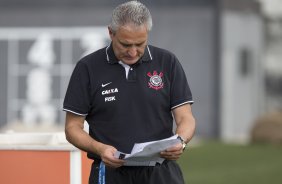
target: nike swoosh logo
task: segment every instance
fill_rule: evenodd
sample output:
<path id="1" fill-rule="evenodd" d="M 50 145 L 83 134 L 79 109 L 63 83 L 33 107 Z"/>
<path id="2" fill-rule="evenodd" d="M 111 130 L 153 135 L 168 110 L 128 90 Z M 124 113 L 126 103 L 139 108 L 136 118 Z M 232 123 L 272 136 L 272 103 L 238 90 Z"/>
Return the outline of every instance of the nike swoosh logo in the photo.
<path id="1" fill-rule="evenodd" d="M 113 82 L 108 82 L 110 83 L 102 84 L 102 88 L 112 83 Z"/>

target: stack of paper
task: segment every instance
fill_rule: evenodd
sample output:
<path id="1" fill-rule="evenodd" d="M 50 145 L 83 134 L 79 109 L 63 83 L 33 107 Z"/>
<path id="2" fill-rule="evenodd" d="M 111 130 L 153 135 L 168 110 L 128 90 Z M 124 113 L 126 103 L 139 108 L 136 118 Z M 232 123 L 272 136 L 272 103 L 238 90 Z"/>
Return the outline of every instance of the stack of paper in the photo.
<path id="1" fill-rule="evenodd" d="M 159 163 L 161 164 L 164 160 L 165 159 L 160 157 L 160 152 L 161 152 L 181 142 L 178 138 L 177 140 L 178 135 L 174 135 L 174 136 L 164 139 L 156 141 L 141 143 L 135 143 L 135 144 L 130 154 L 123 153 L 118 151 L 114 154 L 116 158 L 124 159 L 125 161 L 125 166 L 153 166 L 157 164 L 155 163 Z"/>

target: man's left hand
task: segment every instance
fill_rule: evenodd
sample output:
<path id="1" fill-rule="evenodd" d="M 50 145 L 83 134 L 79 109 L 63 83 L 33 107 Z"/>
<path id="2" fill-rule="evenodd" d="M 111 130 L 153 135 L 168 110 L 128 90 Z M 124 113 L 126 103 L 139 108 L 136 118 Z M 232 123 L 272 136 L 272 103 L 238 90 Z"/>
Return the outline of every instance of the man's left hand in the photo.
<path id="1" fill-rule="evenodd" d="M 183 148 L 181 143 L 178 144 L 170 148 L 166 149 L 166 150 L 161 152 L 160 155 L 161 157 L 166 159 L 169 160 L 175 160 L 179 159 L 181 155 L 183 152 Z"/>

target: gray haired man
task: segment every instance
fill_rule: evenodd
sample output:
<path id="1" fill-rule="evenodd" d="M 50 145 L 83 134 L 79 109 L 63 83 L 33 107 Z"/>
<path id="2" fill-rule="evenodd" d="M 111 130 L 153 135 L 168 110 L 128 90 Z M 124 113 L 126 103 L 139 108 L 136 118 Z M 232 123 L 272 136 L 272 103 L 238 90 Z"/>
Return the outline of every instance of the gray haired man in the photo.
<path id="1" fill-rule="evenodd" d="M 66 118 L 65 131 L 67 140 L 78 148 L 87 152 L 89 158 L 94 160 L 90 174 L 89 183 L 94 184 L 98 183 L 121 184 L 183 184 L 184 182 L 181 170 L 176 162 L 183 152 L 186 144 L 192 139 L 195 129 L 195 122 L 191 108 L 193 101 L 191 92 L 184 72 L 180 63 L 175 55 L 168 51 L 148 44 L 148 34 L 152 27 L 152 19 L 149 10 L 141 3 L 137 1 L 130 1 L 116 7 L 112 14 L 112 19 L 108 28 L 111 44 L 82 58 L 77 64 L 72 74 L 64 101 L 64 111 L 66 111 Z M 154 141 L 171 137 L 176 133 L 181 141 L 173 146 L 160 152 L 158 156 L 166 160 L 162 162 L 148 166 L 139 165 L 131 166 L 126 165 L 124 160 L 115 157 L 115 152 L 120 151 L 129 154 L 135 143 Z M 83 124 L 86 119 L 89 125 L 89 134 L 83 131 Z M 173 133 L 173 117 L 176 123 L 176 129 Z"/>

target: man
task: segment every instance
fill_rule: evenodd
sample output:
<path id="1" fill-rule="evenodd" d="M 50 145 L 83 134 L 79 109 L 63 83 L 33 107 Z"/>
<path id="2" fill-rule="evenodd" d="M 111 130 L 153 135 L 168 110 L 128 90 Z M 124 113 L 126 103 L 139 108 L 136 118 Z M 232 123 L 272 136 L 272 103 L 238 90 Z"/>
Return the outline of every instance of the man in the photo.
<path id="1" fill-rule="evenodd" d="M 71 77 L 64 102 L 64 110 L 67 112 L 65 130 L 67 140 L 78 148 L 88 152 L 88 157 L 95 160 L 92 166 L 89 183 L 130 184 L 157 184 L 176 184 L 184 183 L 180 168 L 175 161 L 180 157 L 186 144 L 191 140 L 195 130 L 195 121 L 191 112 L 192 96 L 184 72 L 177 58 L 170 52 L 147 44 L 148 34 L 152 26 L 152 19 L 149 11 L 142 3 L 135 1 L 130 1 L 116 7 L 113 12 L 111 22 L 108 28 L 110 37 L 112 41 L 110 45 L 95 52 L 81 59 L 77 64 Z M 114 154 L 118 151 L 130 153 L 134 143 L 153 141 L 164 139 L 173 135 L 173 116 L 176 123 L 176 132 L 181 138 L 182 142 L 160 153 L 160 157 L 165 159 L 164 163 L 153 166 L 123 166 L 124 160 L 115 158 Z M 84 119 L 89 123 L 89 136 L 83 129 Z"/>

